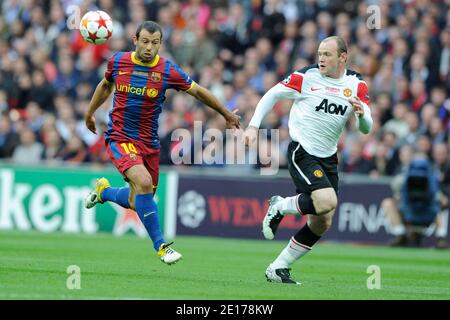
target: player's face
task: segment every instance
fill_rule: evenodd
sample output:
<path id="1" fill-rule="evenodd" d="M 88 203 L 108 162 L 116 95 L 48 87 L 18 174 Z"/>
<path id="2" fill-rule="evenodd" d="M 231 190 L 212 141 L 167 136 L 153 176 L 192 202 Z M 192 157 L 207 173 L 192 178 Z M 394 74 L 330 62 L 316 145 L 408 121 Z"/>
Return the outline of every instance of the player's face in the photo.
<path id="1" fill-rule="evenodd" d="M 325 41 L 320 44 L 318 51 L 318 60 L 319 70 L 322 75 L 328 76 L 333 78 L 337 78 L 340 76 L 340 72 L 345 66 L 346 57 L 344 52 L 338 57 L 338 49 L 336 41 Z"/>
<path id="2" fill-rule="evenodd" d="M 152 62 L 158 53 L 161 45 L 161 35 L 159 31 L 153 33 L 149 33 L 146 29 L 142 29 L 139 34 L 139 38 L 134 38 L 134 43 L 136 46 L 136 54 L 138 59 L 143 62 L 146 63 Z"/>

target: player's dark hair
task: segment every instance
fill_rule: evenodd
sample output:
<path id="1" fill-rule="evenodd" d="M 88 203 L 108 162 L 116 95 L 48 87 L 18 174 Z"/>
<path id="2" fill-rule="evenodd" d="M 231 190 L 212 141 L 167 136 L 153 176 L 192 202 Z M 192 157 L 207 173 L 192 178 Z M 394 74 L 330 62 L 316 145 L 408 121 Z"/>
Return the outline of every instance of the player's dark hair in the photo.
<path id="1" fill-rule="evenodd" d="M 162 40 L 163 35 L 161 26 L 157 23 L 153 21 L 146 21 L 139 25 L 139 26 L 136 31 L 136 38 L 139 39 L 140 32 L 144 29 L 148 31 L 148 32 L 152 34 L 156 32 L 160 32 L 161 36 L 160 40 L 161 39 Z"/>
<path id="2" fill-rule="evenodd" d="M 336 41 L 337 47 L 338 47 L 337 52 L 339 57 L 342 53 L 347 53 L 347 45 L 345 41 L 342 37 L 338 36 L 331 36 L 326 38 L 321 42 L 332 40 Z"/>

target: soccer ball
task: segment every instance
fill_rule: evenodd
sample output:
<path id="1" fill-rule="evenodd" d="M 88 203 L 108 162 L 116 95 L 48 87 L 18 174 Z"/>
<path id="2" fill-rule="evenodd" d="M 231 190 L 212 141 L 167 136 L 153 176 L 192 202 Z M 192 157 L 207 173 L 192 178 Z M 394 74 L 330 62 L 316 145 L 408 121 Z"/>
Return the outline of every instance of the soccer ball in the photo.
<path id="1" fill-rule="evenodd" d="M 113 25 L 112 20 L 108 14 L 103 11 L 98 10 L 96 11 L 90 11 L 85 14 L 82 18 L 80 22 L 80 32 L 83 38 L 88 42 L 92 44 L 101 44 L 107 41 L 111 37 L 113 30 Z"/>

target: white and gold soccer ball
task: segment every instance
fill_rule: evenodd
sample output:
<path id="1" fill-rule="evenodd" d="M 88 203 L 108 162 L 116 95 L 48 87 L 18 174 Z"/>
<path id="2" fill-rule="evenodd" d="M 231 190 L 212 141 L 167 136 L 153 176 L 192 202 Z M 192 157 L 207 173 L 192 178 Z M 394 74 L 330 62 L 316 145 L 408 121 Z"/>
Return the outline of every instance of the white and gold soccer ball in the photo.
<path id="1" fill-rule="evenodd" d="M 98 10 L 96 11 L 90 11 L 85 14 L 82 18 L 80 22 L 80 32 L 83 38 L 88 42 L 92 44 L 102 44 L 106 42 L 112 35 L 113 29 L 113 23 L 111 17 L 107 13 L 103 11 Z"/>

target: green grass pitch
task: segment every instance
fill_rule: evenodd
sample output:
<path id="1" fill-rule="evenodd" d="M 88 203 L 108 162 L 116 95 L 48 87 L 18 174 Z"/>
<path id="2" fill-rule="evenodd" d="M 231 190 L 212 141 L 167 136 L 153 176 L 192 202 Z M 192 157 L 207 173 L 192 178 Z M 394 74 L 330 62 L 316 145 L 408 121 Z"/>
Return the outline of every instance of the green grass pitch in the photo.
<path id="1" fill-rule="evenodd" d="M 165 265 L 155 256 L 149 239 L 141 239 L 133 236 L 115 237 L 109 234 L 87 235 L 48 234 L 33 232 L 0 231 L 0 299 L 153 299 L 176 300 L 192 299 L 197 300 L 234 300 L 283 299 L 287 300 L 322 299 L 450 299 L 450 252 L 433 249 L 400 249 L 342 244 L 320 243 L 306 256 L 293 265 L 292 276 L 302 282 L 301 286 L 275 284 L 266 282 L 264 275 L 265 268 L 285 245 L 285 241 L 244 240 L 200 237 L 176 237 L 175 248 L 185 256 L 181 262 L 172 266 Z M 70 290 L 65 286 L 69 275 L 66 268 L 71 265 L 77 265 L 81 271 L 81 290 Z M 367 267 L 375 264 L 381 269 L 381 288 L 369 290 L 367 286 Z"/>

